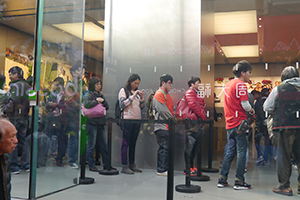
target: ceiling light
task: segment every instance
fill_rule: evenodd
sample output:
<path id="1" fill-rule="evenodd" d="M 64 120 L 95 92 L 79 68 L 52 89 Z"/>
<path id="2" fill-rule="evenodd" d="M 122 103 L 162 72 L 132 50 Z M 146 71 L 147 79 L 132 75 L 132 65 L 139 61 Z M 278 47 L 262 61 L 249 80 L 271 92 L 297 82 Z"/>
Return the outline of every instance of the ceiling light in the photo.
<path id="1" fill-rule="evenodd" d="M 226 57 L 229 58 L 247 57 L 257 57 L 259 56 L 258 49 L 258 45 L 244 45 L 242 46 L 223 46 L 222 49 L 225 54 Z"/>
<path id="2" fill-rule="evenodd" d="M 215 35 L 228 34 L 232 34 L 253 33 L 257 33 L 257 14 L 255 10 L 251 11 L 228 12 L 225 12 L 215 13 Z"/>
<path id="3" fill-rule="evenodd" d="M 84 40 L 87 41 L 104 41 L 104 30 L 98 26 L 91 22 L 85 22 L 84 27 Z M 64 24 L 56 24 L 52 25 L 75 36 L 82 38 L 82 23 L 66 23 Z"/>

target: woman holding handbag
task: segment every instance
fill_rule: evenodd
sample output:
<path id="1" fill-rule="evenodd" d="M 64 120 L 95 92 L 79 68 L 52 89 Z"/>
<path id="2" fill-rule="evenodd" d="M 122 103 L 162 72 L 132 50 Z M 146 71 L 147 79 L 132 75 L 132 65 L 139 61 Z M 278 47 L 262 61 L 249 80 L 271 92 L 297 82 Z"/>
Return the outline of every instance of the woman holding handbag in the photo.
<path id="1" fill-rule="evenodd" d="M 144 91 L 137 90 L 140 83 L 141 77 L 137 74 L 132 74 L 129 78 L 124 88 L 121 88 L 118 95 L 119 103 L 120 107 L 123 112 L 122 114 L 124 119 L 141 119 L 141 109 L 145 106 L 144 95 Z M 121 150 L 121 154 L 122 164 L 123 165 L 121 173 L 130 174 L 134 174 L 134 172 L 142 173 L 142 171 L 136 167 L 135 162 L 135 149 L 136 143 L 140 129 L 140 123 L 122 123 L 123 137 Z M 129 148 L 129 167 L 127 161 L 127 151 Z"/>
<path id="2" fill-rule="evenodd" d="M 100 144 L 100 152 L 102 157 L 103 165 L 103 169 L 107 169 L 108 168 L 107 164 L 108 154 L 108 149 L 106 141 L 106 138 L 104 134 L 104 122 L 100 122 L 101 117 L 87 116 L 88 117 L 87 124 L 87 134 L 88 138 L 86 150 L 86 155 L 89 167 L 89 170 L 93 172 L 99 172 L 99 171 L 95 165 L 94 155 L 94 151 L 96 142 L 96 139 L 100 141 L 97 142 Z M 85 108 L 87 109 L 91 109 L 101 104 L 108 110 L 109 106 L 101 92 L 102 86 L 102 81 L 98 78 L 94 77 L 90 79 L 89 84 L 89 91 L 85 94 L 83 102 Z"/>

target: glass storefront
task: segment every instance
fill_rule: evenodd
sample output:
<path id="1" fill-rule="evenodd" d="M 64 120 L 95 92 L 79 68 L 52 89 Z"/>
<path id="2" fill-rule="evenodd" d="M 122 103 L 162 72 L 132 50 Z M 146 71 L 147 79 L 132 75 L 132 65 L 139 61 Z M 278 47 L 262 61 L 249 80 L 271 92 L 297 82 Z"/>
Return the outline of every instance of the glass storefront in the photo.
<path id="1" fill-rule="evenodd" d="M 293 66 L 299 71 L 300 46 L 299 25 L 300 13 L 299 9 L 300 1 L 274 0 L 204 0 L 200 1 L 148 0 L 143 1 L 133 0 L 126 1 L 118 0 L 111 1 L 79 0 L 66 1 L 48 0 L 40 1 L 44 8 L 38 8 L 35 0 L 0 0 L 0 71 L 6 78 L 4 90 L 10 92 L 12 87 L 8 72 L 14 65 L 23 69 L 23 78 L 34 85 L 30 86 L 39 91 L 38 106 L 32 106 L 28 115 L 24 116 L 20 130 L 19 147 L 17 161 L 18 171 L 12 167 L 12 197 L 23 198 L 44 196 L 77 185 L 80 174 L 79 152 L 80 140 L 81 104 L 92 76 L 102 79 L 102 92 L 109 106 L 105 118 L 115 118 L 115 106 L 120 89 L 125 86 L 129 76 L 134 73 L 140 76 L 139 90 L 144 89 L 145 99 L 160 86 L 159 77 L 163 74 L 170 74 L 174 78 L 171 93 L 175 110 L 178 103 L 188 88 L 187 82 L 192 75 L 202 78 L 198 93 L 205 101 L 207 112 L 207 122 L 204 126 L 202 137 L 202 167 L 217 169 L 222 162 L 224 149 L 227 142 L 224 113 L 225 85 L 233 78 L 232 67 L 241 60 L 247 60 L 252 66 L 251 78 L 247 84 L 248 92 L 254 94 L 266 88 L 271 92 L 277 85 L 281 84 L 281 72 L 287 66 Z M 142 121 L 136 145 L 135 165 L 149 173 L 155 173 L 157 166 L 157 139 L 151 122 Z M 248 138 L 249 144 L 248 171 L 268 166 L 276 173 L 274 157 L 276 152 L 268 147 L 275 147 L 266 134 L 257 141 L 258 132 L 254 121 Z M 184 168 L 185 136 L 183 125 L 176 125 L 174 141 L 174 162 L 175 176 L 181 175 Z M 121 172 L 123 166 L 121 156 L 123 133 L 117 123 L 112 124 L 112 141 L 111 164 Z M 157 197 L 155 186 L 144 195 L 144 199 L 152 199 Z M 108 192 L 103 196 L 114 195 L 115 190 L 113 178 L 109 182 L 113 192 Z M 269 154 L 262 162 L 255 163 L 265 152 Z M 98 147 L 94 158 L 102 164 Z M 147 106 L 141 114 L 143 120 L 147 120 Z M 41 32 L 36 32 L 35 25 L 40 27 Z M 104 126 L 105 137 L 109 126 Z M 131 184 L 129 179 L 122 184 Z M 99 178 L 98 182 L 106 181 Z"/>

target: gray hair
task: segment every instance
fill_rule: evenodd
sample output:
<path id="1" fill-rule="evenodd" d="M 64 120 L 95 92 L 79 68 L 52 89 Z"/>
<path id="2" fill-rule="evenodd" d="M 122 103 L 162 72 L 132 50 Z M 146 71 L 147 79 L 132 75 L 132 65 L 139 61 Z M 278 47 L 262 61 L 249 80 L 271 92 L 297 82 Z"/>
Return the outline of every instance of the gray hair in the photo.
<path id="1" fill-rule="evenodd" d="M 4 128 L 3 129 L 3 124 L 4 122 L 8 122 L 10 121 L 3 117 L 0 117 L 0 138 L 1 142 L 3 142 L 4 136 L 6 132 Z"/>
<path id="2" fill-rule="evenodd" d="M 299 77 L 299 73 L 297 69 L 295 67 L 291 66 L 288 66 L 284 68 L 281 74 L 281 81 L 282 81 L 296 77 Z"/>

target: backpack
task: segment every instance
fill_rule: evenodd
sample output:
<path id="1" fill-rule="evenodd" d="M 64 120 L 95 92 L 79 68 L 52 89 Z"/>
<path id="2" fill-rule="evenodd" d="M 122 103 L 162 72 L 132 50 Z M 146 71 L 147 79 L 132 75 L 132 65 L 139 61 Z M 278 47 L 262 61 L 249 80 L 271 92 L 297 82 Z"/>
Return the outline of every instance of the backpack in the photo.
<path id="1" fill-rule="evenodd" d="M 117 99 L 115 106 L 115 119 L 118 120 L 123 118 L 123 115 L 124 109 L 121 109 L 119 102 L 119 99 Z M 126 95 L 126 100 L 129 96 L 129 94 L 126 89 L 126 88 L 124 88 Z M 117 121 L 117 125 L 121 127 L 122 127 L 122 124 L 118 122 Z"/>
<path id="2" fill-rule="evenodd" d="M 153 99 L 156 92 L 158 91 L 162 92 L 165 98 L 165 102 L 167 99 L 167 97 L 165 93 L 162 89 L 159 88 L 155 93 L 153 92 L 149 94 L 148 99 L 147 97 L 146 105 L 148 108 L 147 112 L 147 116 L 149 120 L 154 120 L 155 118 L 153 110 Z"/>

